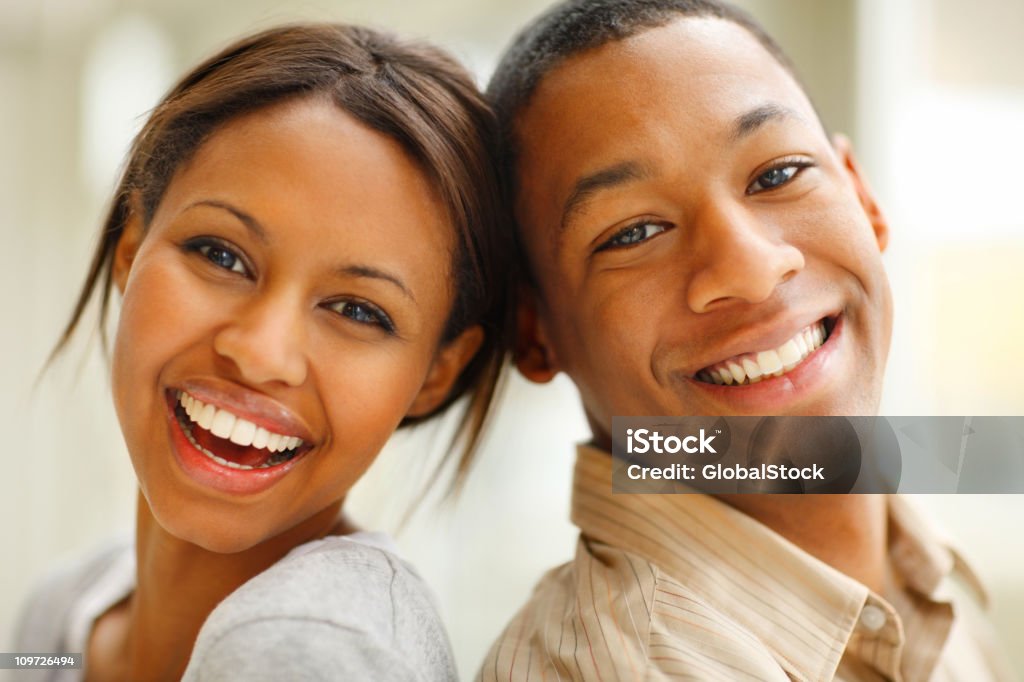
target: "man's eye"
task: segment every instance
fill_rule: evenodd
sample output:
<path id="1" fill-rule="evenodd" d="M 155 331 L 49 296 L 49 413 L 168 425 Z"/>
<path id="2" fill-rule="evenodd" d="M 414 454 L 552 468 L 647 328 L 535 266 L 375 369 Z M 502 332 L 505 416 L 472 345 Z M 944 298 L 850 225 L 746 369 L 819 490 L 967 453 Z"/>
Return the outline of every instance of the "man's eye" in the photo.
<path id="1" fill-rule="evenodd" d="M 391 320 L 383 310 L 369 303 L 351 300 L 342 300 L 331 303 L 327 307 L 342 316 L 361 324 L 378 326 L 390 334 L 394 332 L 394 326 Z"/>
<path id="2" fill-rule="evenodd" d="M 652 222 L 646 221 L 629 226 L 616 234 L 606 242 L 598 247 L 597 251 L 631 246 L 645 241 L 658 234 L 663 232 L 667 229 L 665 225 Z"/>
<path id="3" fill-rule="evenodd" d="M 780 187 L 790 182 L 794 178 L 805 168 L 812 164 L 806 162 L 800 163 L 790 163 L 769 169 L 759 175 L 746 190 L 746 194 L 750 195 Z"/>

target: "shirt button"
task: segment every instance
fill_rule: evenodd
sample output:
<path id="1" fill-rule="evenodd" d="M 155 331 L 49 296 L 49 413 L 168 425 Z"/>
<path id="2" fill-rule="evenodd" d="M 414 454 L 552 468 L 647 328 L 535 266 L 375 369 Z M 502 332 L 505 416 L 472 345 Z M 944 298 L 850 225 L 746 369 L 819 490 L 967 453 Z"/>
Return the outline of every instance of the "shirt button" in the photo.
<path id="1" fill-rule="evenodd" d="M 886 623 L 887 619 L 885 612 L 879 607 L 869 604 L 864 607 L 860 615 L 860 623 L 862 627 L 872 632 L 877 631 L 883 627 Z"/>

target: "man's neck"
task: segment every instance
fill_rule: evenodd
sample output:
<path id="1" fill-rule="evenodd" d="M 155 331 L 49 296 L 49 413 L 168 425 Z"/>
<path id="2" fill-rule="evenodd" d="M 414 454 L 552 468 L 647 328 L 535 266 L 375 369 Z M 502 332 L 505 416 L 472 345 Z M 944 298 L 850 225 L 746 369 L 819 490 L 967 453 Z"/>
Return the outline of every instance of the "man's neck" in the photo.
<path id="1" fill-rule="evenodd" d="M 880 594 L 884 591 L 887 572 L 888 518 L 886 495 L 848 494 L 844 495 L 746 494 L 716 495 L 720 500 L 753 518 L 808 553 Z M 588 412 L 588 419 L 594 436 L 592 444 L 610 453 L 612 449 L 611 437 Z"/>
<path id="2" fill-rule="evenodd" d="M 884 590 L 887 562 L 888 525 L 887 502 L 885 495 L 719 495 L 719 499 L 763 524 L 808 553 L 878 593 Z"/>

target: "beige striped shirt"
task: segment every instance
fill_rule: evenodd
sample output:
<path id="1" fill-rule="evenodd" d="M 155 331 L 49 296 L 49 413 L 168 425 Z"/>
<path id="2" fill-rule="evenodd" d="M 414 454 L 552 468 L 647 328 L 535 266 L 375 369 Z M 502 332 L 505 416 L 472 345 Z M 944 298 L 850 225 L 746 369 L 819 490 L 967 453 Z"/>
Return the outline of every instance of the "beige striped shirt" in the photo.
<path id="1" fill-rule="evenodd" d="M 986 597 L 976 578 L 957 553 L 939 540 L 901 496 L 890 497 L 890 559 L 895 579 L 882 596 L 804 552 L 758 522 L 710 496 L 697 494 L 612 495 L 610 454 L 581 445 L 575 471 L 571 518 L 582 531 L 574 560 L 545 574 L 531 597 L 493 646 L 477 678 L 482 682 L 581 680 L 595 681 L 684 679 L 699 680 L 949 680 L 977 682 L 1014 679 L 999 653 L 981 609 Z"/>

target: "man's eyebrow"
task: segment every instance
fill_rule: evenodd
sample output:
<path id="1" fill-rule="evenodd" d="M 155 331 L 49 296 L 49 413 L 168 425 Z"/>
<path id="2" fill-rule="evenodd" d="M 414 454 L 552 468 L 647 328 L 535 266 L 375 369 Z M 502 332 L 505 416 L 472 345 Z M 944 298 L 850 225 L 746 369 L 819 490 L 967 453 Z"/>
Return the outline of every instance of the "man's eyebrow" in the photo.
<path id="1" fill-rule="evenodd" d="M 226 202 L 209 199 L 207 200 L 200 200 L 193 203 L 186 207 L 185 211 L 189 210 L 195 207 L 204 206 L 222 209 L 232 214 L 257 238 L 264 243 L 268 241 L 265 230 L 261 224 L 251 215 L 242 210 L 237 208 Z"/>
<path id="2" fill-rule="evenodd" d="M 573 214 L 597 192 L 648 177 L 650 173 L 645 167 L 634 161 L 626 161 L 602 169 L 582 177 L 577 180 L 563 207 L 561 223 L 561 231 L 566 228 Z"/>
<path id="3" fill-rule="evenodd" d="M 732 138 L 734 142 L 752 134 L 766 123 L 782 119 L 793 118 L 803 120 L 801 116 L 792 109 L 775 103 L 767 103 L 756 107 L 742 114 L 735 119 Z"/>
<path id="4" fill-rule="evenodd" d="M 371 278 L 389 282 L 394 285 L 408 298 L 415 304 L 416 300 L 412 293 L 405 285 L 399 277 L 378 268 L 366 265 L 355 264 L 342 266 L 336 269 L 336 274 L 343 277 L 348 277 Z"/>

